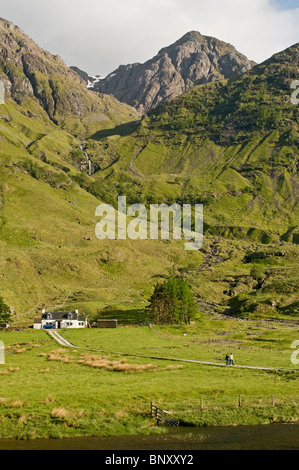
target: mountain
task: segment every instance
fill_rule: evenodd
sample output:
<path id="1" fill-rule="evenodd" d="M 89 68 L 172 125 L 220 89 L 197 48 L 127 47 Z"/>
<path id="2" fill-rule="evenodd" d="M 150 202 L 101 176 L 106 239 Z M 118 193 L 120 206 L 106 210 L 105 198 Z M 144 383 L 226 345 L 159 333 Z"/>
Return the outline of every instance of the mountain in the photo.
<path id="1" fill-rule="evenodd" d="M 86 89 L 86 83 L 60 59 L 41 49 L 18 28 L 5 20 L 0 20 L 0 78 L 6 86 L 6 102 L 0 105 L 0 295 L 11 308 L 16 325 L 30 325 L 41 309 L 76 308 L 90 315 L 98 313 L 113 316 L 144 321 L 145 307 L 156 283 L 170 274 L 179 274 L 189 280 L 201 310 L 208 313 L 222 312 L 249 317 L 298 318 L 298 180 L 298 106 L 292 105 L 290 84 L 298 76 L 298 44 L 239 76 L 200 85 L 154 109 L 141 119 L 137 111 L 109 96 L 96 94 Z M 116 206 L 118 195 L 125 195 L 129 204 L 141 202 L 147 206 L 152 203 L 204 203 L 204 246 L 199 252 L 186 252 L 183 240 L 97 240 L 95 209 L 102 201 Z"/>
<path id="2" fill-rule="evenodd" d="M 86 135 L 96 129 L 110 127 L 139 117 L 134 109 L 120 103 L 112 97 L 104 96 L 100 97 L 86 90 L 85 81 L 68 67 L 59 56 L 55 56 L 42 49 L 18 27 L 4 19 L 0 19 L 0 78 L 4 83 L 7 96 L 11 97 L 16 103 L 23 105 L 27 100 L 34 99 L 43 108 L 52 122 L 79 135 Z"/>
<path id="3" fill-rule="evenodd" d="M 207 83 L 224 78 L 229 78 L 242 74 L 255 65 L 231 45 L 212 37 L 204 36 L 197 32 L 193 31 L 188 33 L 172 45 L 164 48 L 152 59 L 143 64 L 123 65 L 93 86 L 96 91 L 113 95 L 120 101 L 133 106 L 143 114 L 156 107 L 160 104 L 185 92 L 197 85 Z"/>
<path id="4" fill-rule="evenodd" d="M 281 172 L 289 172 L 291 178 L 296 178 L 299 140 L 298 130 L 298 121 L 299 109 L 291 101 L 291 83 L 296 80 L 299 60 L 299 45 L 295 44 L 242 75 L 228 80 L 222 80 L 198 86 L 178 97 L 161 105 L 147 114 L 134 129 L 131 125 L 116 129 L 114 133 L 97 132 L 96 136 L 102 144 L 108 167 L 102 169 L 103 174 L 116 179 L 119 169 L 125 170 L 133 176 L 132 167 L 145 185 L 146 179 L 165 175 L 175 175 L 181 178 L 201 178 L 201 194 L 203 190 L 203 183 L 216 184 L 217 177 L 230 168 L 234 168 L 235 173 L 251 178 L 251 172 L 261 172 L 273 176 Z M 120 155 L 123 144 L 127 150 L 124 158 Z M 132 146 L 128 152 L 128 142 Z"/>

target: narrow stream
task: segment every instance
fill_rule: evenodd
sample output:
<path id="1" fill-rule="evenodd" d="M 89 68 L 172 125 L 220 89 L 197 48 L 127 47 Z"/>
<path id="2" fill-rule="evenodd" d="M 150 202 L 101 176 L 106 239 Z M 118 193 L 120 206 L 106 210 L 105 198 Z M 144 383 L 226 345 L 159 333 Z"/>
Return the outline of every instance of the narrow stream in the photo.
<path id="1" fill-rule="evenodd" d="M 162 435 L 140 436 L 130 436 L 52 440 L 21 441 L 15 440 L 0 440 L 0 450 L 94 450 L 117 451 L 131 450 L 135 451 L 148 450 L 154 451 L 171 450 L 299 450 L 299 424 L 273 424 L 275 425 L 257 426 L 225 427 L 193 428 L 184 428 L 172 429 L 167 433 Z"/>

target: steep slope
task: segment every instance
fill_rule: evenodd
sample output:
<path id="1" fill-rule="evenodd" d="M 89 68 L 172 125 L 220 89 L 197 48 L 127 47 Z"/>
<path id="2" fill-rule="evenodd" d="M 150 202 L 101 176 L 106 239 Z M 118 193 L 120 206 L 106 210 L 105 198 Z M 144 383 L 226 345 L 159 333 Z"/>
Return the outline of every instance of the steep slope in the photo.
<path id="1" fill-rule="evenodd" d="M 100 128 L 108 128 L 131 120 L 138 119 L 138 113 L 132 108 L 118 102 L 112 97 L 104 96 L 100 97 L 96 94 L 89 92 L 86 88 L 84 80 L 68 67 L 59 56 L 54 56 L 37 45 L 19 28 L 6 20 L 0 19 L 0 78 L 4 83 L 7 97 L 11 97 L 15 102 L 23 105 L 33 97 L 45 111 L 51 121 L 79 136 L 84 136 Z"/>
<path id="2" fill-rule="evenodd" d="M 213 142 L 223 145 L 234 143 L 247 142 L 252 137 L 254 133 L 263 134 L 275 129 L 282 131 L 289 130 L 296 131 L 298 126 L 298 107 L 291 102 L 291 83 L 298 79 L 299 47 L 299 42 L 293 46 L 275 55 L 263 63 L 254 67 L 246 74 L 228 81 L 219 82 L 203 87 L 199 87 L 182 97 L 177 99 L 150 113 L 151 127 L 170 131 L 178 129 L 211 138 Z"/>
<path id="3" fill-rule="evenodd" d="M 134 64 L 122 66 L 94 85 L 94 89 L 103 93 L 111 94 L 121 101 L 135 107 L 140 113 L 146 113 L 160 104 L 181 94 L 197 85 L 206 83 L 224 78 L 230 78 L 243 73 L 250 69 L 254 64 L 232 46 L 215 38 L 204 36 L 194 31 L 188 33 L 171 46 L 164 48 L 152 59 L 143 64 Z"/>
<path id="4" fill-rule="evenodd" d="M 104 310 L 107 305 L 112 306 L 116 309 L 127 310 L 130 318 L 137 311 L 143 308 L 150 295 L 155 276 L 163 275 L 173 268 L 173 258 L 180 257 L 180 266 L 187 266 L 191 259 L 189 254 L 184 252 L 182 243 L 177 243 L 171 247 L 161 242 L 98 241 L 95 236 L 95 227 L 98 220 L 95 216 L 95 209 L 101 201 L 80 187 L 76 182 L 80 175 L 69 165 L 62 164 L 47 152 L 47 163 L 34 158 L 23 148 L 18 148 L 1 142 L 0 151 L 1 170 L 0 175 L 0 294 L 12 309 L 15 326 L 32 324 L 34 317 L 39 316 L 42 309 L 76 308 L 90 315 Z M 195 254 L 194 259 L 201 260 L 201 254 Z"/>
<path id="5" fill-rule="evenodd" d="M 5 83 L 6 95 L 4 104 L 0 104 L 0 294 L 11 308 L 15 325 L 30 325 L 43 308 L 77 308 L 90 314 L 103 310 L 108 304 L 127 311 L 131 319 L 133 312 L 144 305 L 151 293 L 154 275 L 163 275 L 173 268 L 173 258 L 180 256 L 182 266 L 189 264 L 190 254 L 182 252 L 182 243 L 178 242 L 170 249 L 167 244 L 158 242 L 146 243 L 124 241 L 120 243 L 100 241 L 95 238 L 95 210 L 101 199 L 85 190 L 86 180 L 93 188 L 96 195 L 97 181 L 86 173 L 81 161 L 85 159 L 84 147 L 88 147 L 89 154 L 97 154 L 98 142 L 84 140 L 91 134 L 100 129 L 110 129 L 140 117 L 135 110 L 111 97 L 99 96 L 87 90 L 84 83 L 57 58 L 39 48 L 19 28 L 4 20 L 0 20 L 0 78 Z M 197 253 L 196 259 L 201 260 L 201 255 Z"/>

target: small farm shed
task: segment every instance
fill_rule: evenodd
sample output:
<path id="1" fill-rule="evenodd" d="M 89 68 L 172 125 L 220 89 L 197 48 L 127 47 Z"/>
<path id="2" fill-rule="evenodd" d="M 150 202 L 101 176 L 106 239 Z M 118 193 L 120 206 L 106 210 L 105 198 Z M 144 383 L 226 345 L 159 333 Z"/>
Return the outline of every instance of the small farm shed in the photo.
<path id="1" fill-rule="evenodd" d="M 112 328 L 117 328 L 118 324 L 118 320 L 110 320 L 104 319 L 102 320 L 98 320 L 96 323 L 96 327 L 99 328 L 104 328 L 108 329 L 109 328 L 114 329 Z"/>

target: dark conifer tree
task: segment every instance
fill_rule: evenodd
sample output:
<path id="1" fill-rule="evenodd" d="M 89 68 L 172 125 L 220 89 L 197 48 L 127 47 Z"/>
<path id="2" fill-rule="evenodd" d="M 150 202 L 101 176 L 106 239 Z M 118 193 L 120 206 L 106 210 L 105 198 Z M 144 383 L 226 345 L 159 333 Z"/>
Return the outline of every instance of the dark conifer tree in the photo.
<path id="1" fill-rule="evenodd" d="M 189 283 L 185 280 L 181 278 L 172 276 L 162 283 L 157 284 L 150 300 L 150 317 L 152 322 L 156 324 L 189 324 L 194 317 L 196 310 L 196 303 L 192 292 Z"/>
<path id="2" fill-rule="evenodd" d="M 0 297 L 0 322 L 2 323 L 6 323 L 12 320 L 11 319 L 10 309 L 5 303 L 2 297 Z"/>

